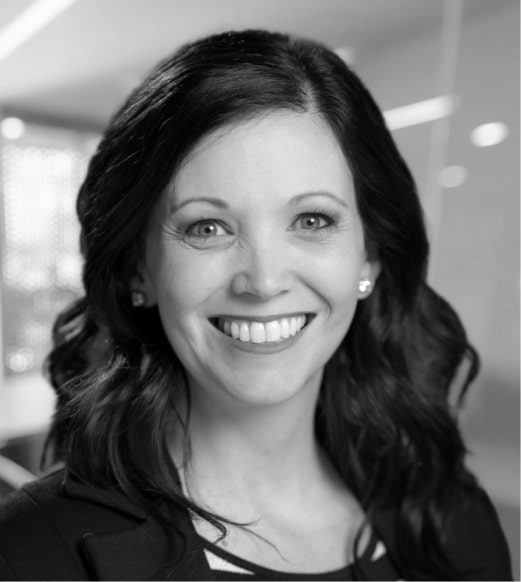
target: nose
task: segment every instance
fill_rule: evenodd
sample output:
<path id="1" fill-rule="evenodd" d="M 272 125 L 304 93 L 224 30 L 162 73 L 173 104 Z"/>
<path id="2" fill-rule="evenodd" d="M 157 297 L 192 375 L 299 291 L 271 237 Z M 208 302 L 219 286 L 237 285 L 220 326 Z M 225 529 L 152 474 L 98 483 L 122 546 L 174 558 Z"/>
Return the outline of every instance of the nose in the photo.
<path id="1" fill-rule="evenodd" d="M 261 300 L 266 300 L 288 291 L 291 287 L 293 278 L 292 263 L 289 251 L 278 241 L 271 241 L 266 239 L 250 244 L 247 249 L 243 249 L 243 255 L 238 263 L 239 266 L 232 279 L 232 291 L 238 295 L 247 296 Z"/>

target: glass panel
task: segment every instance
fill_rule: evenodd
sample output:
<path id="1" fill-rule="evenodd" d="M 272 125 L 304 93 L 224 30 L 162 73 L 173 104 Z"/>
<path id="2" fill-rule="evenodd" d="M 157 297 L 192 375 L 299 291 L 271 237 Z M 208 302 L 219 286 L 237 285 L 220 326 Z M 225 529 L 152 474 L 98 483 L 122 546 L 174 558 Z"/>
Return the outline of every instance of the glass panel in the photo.
<path id="1" fill-rule="evenodd" d="M 92 137 L 50 128 L 28 126 L 23 139 L 4 142 L 2 147 L 3 225 L 2 263 L 3 337 L 5 376 L 9 376 L 41 368 L 44 359 L 49 349 L 52 323 L 57 313 L 81 292 L 81 266 L 79 252 L 79 227 L 75 212 L 76 193 L 86 170 Z"/>

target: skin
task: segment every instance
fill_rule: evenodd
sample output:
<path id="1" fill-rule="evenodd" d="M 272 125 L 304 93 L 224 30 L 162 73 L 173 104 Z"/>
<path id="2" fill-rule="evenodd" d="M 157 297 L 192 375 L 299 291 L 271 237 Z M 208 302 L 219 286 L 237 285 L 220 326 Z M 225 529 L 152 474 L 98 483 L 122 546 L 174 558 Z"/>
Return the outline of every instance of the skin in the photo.
<path id="1" fill-rule="evenodd" d="M 237 554 L 261 564 L 286 570 L 316 571 L 344 566 L 350 555 L 345 552 L 361 519 L 360 509 L 327 461 L 314 436 L 313 417 L 324 368 L 349 328 L 360 295 L 358 285 L 361 278 L 375 279 L 379 268 L 366 257 L 362 224 L 356 206 L 353 179 L 339 145 L 327 125 L 314 113 L 277 112 L 217 131 L 203 140 L 185 161 L 153 215 L 148 231 L 145 256 L 132 286 L 146 293 L 147 305 L 157 304 L 165 331 L 188 376 L 192 400 L 190 427 L 192 461 L 181 472 L 187 490 L 195 500 L 223 516 L 242 521 L 259 520 L 255 530 L 276 544 L 283 557 L 236 527 L 230 537 Z M 213 319 L 227 314 L 241 318 L 277 317 L 290 313 L 314 314 L 312 320 L 294 339 L 275 351 L 256 346 L 249 350 L 213 326 Z M 179 466 L 183 465 L 182 453 L 172 438 L 172 453 Z M 199 525 L 202 535 L 210 535 Z"/>

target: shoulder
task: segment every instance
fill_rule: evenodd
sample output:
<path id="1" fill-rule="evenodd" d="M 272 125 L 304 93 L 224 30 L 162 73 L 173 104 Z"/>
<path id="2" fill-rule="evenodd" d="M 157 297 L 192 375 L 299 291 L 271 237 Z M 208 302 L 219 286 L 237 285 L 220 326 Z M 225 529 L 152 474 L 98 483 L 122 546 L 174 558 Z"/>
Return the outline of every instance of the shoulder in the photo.
<path id="1" fill-rule="evenodd" d="M 60 471 L 26 485 L 20 490 L 12 493 L 0 501 L 0 579 L 57 579 L 89 579 L 88 563 L 82 550 L 82 543 L 85 533 L 102 529 L 120 529 L 130 522 L 121 514 L 105 506 L 67 495 L 63 490 L 64 472 Z"/>
<path id="2" fill-rule="evenodd" d="M 56 496 L 59 488 L 57 481 L 58 477 L 54 475 L 32 486 L 33 496 L 24 489 L 11 493 L 0 502 L 0 579 L 31 579 L 29 578 L 50 579 L 59 572 L 49 568 L 49 562 L 59 561 L 64 563 L 60 569 L 74 580 L 78 576 L 74 562 L 46 510 L 46 503 L 40 503 L 40 498 Z M 38 570 L 33 570 L 33 564 L 39 563 Z"/>
<path id="3" fill-rule="evenodd" d="M 84 531 L 99 526 L 100 521 L 105 524 L 108 532 L 112 527 L 119 528 L 129 521 L 126 515 L 144 518 L 145 514 L 137 508 L 134 513 L 120 508 L 124 503 L 118 503 L 118 493 L 101 490 L 73 483 L 66 477 L 64 469 L 24 485 L 22 489 L 12 493 L 0 501 L 0 539 L 4 539 L 14 522 L 23 525 L 25 533 L 32 522 L 37 522 L 41 528 L 30 535 L 41 536 L 38 532 L 45 530 L 47 535 L 58 534 L 58 532 L 72 533 L 76 530 Z M 87 493 L 82 495 L 84 489 Z"/>
<path id="4" fill-rule="evenodd" d="M 448 555 L 452 562 L 465 572 L 466 580 L 512 580 L 511 560 L 507 542 L 499 521 L 496 510 L 487 494 L 481 489 L 476 489 L 461 495 L 446 520 L 444 544 Z"/>
<path id="5" fill-rule="evenodd" d="M 10 495 L 0 503 L 0 580 L 79 580 L 100 579 L 107 580 L 182 579 L 208 579 L 209 570 L 188 512 L 182 509 L 173 514 L 168 527 L 145 509 L 115 489 L 94 487 L 82 483 L 60 471 L 50 476 L 25 485 L 22 490 Z"/>
<path id="6" fill-rule="evenodd" d="M 52 498 L 57 496 L 59 488 L 60 474 L 54 474 L 48 477 L 27 485 L 22 489 L 9 494 L 0 501 L 0 548 L 5 548 L 20 529 L 29 538 L 38 531 L 45 531 L 46 536 L 52 532 L 52 523 L 46 518 L 45 505 L 45 498 Z M 38 528 L 32 527 L 38 525 Z"/>
<path id="7" fill-rule="evenodd" d="M 442 525 L 442 535 L 441 544 L 453 567 L 460 573 L 458 580 L 513 580 L 509 549 L 495 509 L 489 497 L 482 489 L 474 488 L 458 495 L 446 512 L 446 518 Z M 400 554 L 396 528 L 399 519 L 396 509 L 388 509 L 376 515 L 374 522 L 377 531 L 382 537 L 393 559 Z"/>

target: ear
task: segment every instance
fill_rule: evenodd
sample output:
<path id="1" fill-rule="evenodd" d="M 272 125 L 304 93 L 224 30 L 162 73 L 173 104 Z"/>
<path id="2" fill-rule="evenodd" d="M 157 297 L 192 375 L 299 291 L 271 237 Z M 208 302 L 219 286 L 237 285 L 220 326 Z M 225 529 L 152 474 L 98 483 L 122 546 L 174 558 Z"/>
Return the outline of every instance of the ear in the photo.
<path id="1" fill-rule="evenodd" d="M 370 260 L 366 258 L 362 266 L 360 273 L 358 295 L 358 299 L 361 300 L 366 299 L 372 293 L 381 269 L 380 264 L 378 260 Z"/>
<path id="2" fill-rule="evenodd" d="M 157 304 L 157 296 L 154 283 L 148 268 L 144 261 L 139 261 L 135 274 L 130 277 L 129 285 L 131 294 L 136 291 L 142 293 L 144 296 L 145 301 L 142 307 L 151 307 Z"/>

